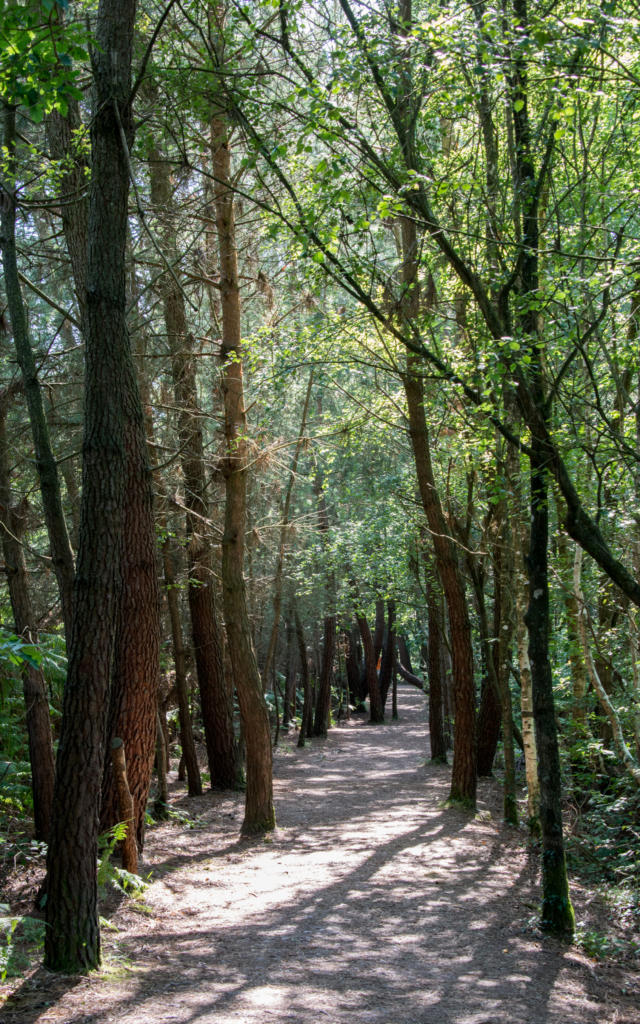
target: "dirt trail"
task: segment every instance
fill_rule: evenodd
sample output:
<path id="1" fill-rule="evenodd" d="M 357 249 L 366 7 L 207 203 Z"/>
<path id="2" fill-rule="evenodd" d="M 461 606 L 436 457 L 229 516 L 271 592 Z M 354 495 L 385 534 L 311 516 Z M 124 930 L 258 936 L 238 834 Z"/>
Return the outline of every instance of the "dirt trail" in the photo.
<path id="1" fill-rule="evenodd" d="M 178 802 L 192 816 L 201 814 L 207 828 L 187 832 L 173 824 L 150 830 L 144 866 L 154 874 L 145 898 L 151 916 L 124 904 L 113 919 L 121 931 L 103 933 L 111 973 L 88 979 L 55 979 L 40 968 L 0 1012 L 4 1024 L 109 1024 L 464 1024 L 638 1024 L 640 1017 L 639 976 L 627 969 L 599 964 L 538 934 L 534 925 L 538 895 L 535 867 L 522 848 L 522 837 L 513 837 L 500 828 L 496 784 L 481 786 L 482 821 L 441 807 L 448 790 L 449 770 L 424 764 L 427 741 L 423 695 L 412 689 L 401 689 L 401 722 L 373 728 L 358 720 L 333 729 L 327 742 L 278 753 L 276 773 L 277 832 L 262 842 L 238 842 L 242 808 L 239 798 L 212 796 Z"/>

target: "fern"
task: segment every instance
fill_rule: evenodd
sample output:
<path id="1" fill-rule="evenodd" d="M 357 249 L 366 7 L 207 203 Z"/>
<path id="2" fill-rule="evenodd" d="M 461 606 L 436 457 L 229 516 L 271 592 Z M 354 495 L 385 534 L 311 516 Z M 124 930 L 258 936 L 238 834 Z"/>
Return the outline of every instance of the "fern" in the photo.
<path id="1" fill-rule="evenodd" d="M 100 856 L 98 861 L 97 882 L 99 888 L 103 888 L 110 884 L 127 894 L 142 893 L 147 887 L 147 883 L 138 876 L 112 863 L 111 859 L 117 844 L 126 838 L 128 826 L 126 822 L 120 822 L 99 836 L 98 845 Z"/>

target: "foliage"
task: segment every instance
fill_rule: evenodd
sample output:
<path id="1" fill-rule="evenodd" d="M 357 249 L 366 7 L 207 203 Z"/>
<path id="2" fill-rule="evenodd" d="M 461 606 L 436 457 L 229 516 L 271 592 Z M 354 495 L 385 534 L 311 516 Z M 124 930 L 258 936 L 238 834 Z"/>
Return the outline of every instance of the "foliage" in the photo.
<path id="1" fill-rule="evenodd" d="M 0 904 L 0 981 L 21 976 L 32 961 L 34 956 L 42 949 L 44 941 L 44 921 L 29 916 L 15 917 L 10 915 L 10 908 L 5 904 Z"/>
<path id="2" fill-rule="evenodd" d="M 108 887 L 112 887 L 128 895 L 141 894 L 147 887 L 147 882 L 140 877 L 112 863 L 113 854 L 118 843 L 123 841 L 126 837 L 128 825 L 124 822 L 120 822 L 99 836 L 98 843 L 99 855 L 97 873 L 97 883 L 100 890 L 105 891 Z"/>
<path id="3" fill-rule="evenodd" d="M 36 3 L 16 3 L 11 0 L 0 0 L 0 98 L 7 104 L 25 108 L 33 121 L 38 122 L 54 109 L 66 116 L 69 102 L 83 97 L 78 82 L 80 71 L 77 66 L 87 61 L 86 29 L 80 22 L 63 22 L 59 14 L 68 7 L 66 0 L 40 0 Z"/>

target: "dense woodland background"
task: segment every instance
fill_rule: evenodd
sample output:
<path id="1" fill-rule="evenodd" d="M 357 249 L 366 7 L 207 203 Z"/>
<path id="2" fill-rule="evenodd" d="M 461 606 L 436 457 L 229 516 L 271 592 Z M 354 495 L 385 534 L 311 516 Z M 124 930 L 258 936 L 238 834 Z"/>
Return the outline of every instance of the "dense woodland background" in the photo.
<path id="1" fill-rule="evenodd" d="M 0 519 L 3 553 L 0 799 L 5 863 L 35 849 L 24 815 L 33 811 L 35 843 L 48 843 L 45 961 L 53 969 L 84 969 L 100 962 L 96 880 L 97 839 L 125 818 L 124 865 L 134 873 L 148 814 L 166 814 L 166 758 L 178 752 L 190 795 L 207 788 L 246 787 L 245 834 L 274 828 L 270 751 L 283 729 L 298 727 L 300 739 L 325 736 L 335 716 L 366 712 L 375 724 L 394 714 L 397 680 L 429 692 L 431 757 L 452 764 L 451 801 L 474 809 L 477 776 L 503 772 L 505 823 L 524 821 L 541 846 L 543 927 L 563 935 L 573 933 L 562 819 L 570 826 L 570 866 L 606 879 L 630 912 L 637 908 L 640 760 L 640 376 L 638 364 L 640 138 L 640 22 L 635 3 L 401 2 L 132 2 L 8 4 L 2 0 L 0 85 L 3 113 L 0 241 L 4 275 L 0 376 Z M 131 804 L 119 789 L 120 751 L 124 750 Z M 146 811 L 155 758 L 158 793 Z"/>

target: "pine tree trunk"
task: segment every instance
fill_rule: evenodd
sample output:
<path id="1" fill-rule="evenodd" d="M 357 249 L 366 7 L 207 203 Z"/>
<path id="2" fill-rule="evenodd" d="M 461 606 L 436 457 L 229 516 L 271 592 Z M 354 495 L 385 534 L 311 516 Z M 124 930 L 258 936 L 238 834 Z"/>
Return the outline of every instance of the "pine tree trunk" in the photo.
<path id="1" fill-rule="evenodd" d="M 107 731 L 108 744 L 115 736 L 122 739 L 126 756 L 128 784 L 134 801 L 135 835 L 140 850 L 144 846 L 145 815 L 154 762 L 159 671 L 160 625 L 160 600 L 154 518 L 152 477 L 148 459 L 143 411 L 135 380 L 132 393 L 125 411 L 126 493 L 123 511 L 124 546 L 122 565 L 123 586 L 120 600 Z M 101 832 L 111 827 L 119 821 L 119 802 L 117 785 L 110 758 L 106 760 L 102 789 Z"/>
<path id="2" fill-rule="evenodd" d="M 127 477 L 126 422 L 139 400 L 126 322 L 125 258 L 129 172 L 121 135 L 131 140 L 130 74 L 135 4 L 130 0 L 101 0 L 97 16 L 94 61 L 96 109 L 92 125 L 92 171 L 87 278 L 88 313 L 85 346 L 86 370 L 83 453 L 83 485 L 79 546 L 62 723 L 57 759 L 52 824 L 47 862 L 48 872 L 45 943 L 45 965 L 50 969 L 71 972 L 93 968 L 100 963 L 100 941 L 97 902 L 96 867 L 99 801 L 105 752 L 106 716 L 123 578 L 122 565 L 125 497 Z"/>
<path id="3" fill-rule="evenodd" d="M 217 114 L 211 122 L 212 155 L 215 183 L 215 207 L 219 249 L 222 317 L 222 338 L 220 350 L 221 389 L 224 403 L 225 449 L 223 472 L 225 483 L 225 517 L 222 547 L 222 577 L 224 613 L 231 664 L 238 697 L 247 752 L 245 814 L 242 829 L 244 834 L 260 833 L 275 827 L 272 788 L 272 755 L 269 718 L 251 636 L 244 576 L 244 542 L 246 522 L 246 420 L 241 352 L 240 298 L 239 292 L 233 192 L 230 187 L 230 151 L 227 125 L 223 117 Z"/>

